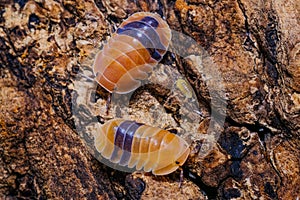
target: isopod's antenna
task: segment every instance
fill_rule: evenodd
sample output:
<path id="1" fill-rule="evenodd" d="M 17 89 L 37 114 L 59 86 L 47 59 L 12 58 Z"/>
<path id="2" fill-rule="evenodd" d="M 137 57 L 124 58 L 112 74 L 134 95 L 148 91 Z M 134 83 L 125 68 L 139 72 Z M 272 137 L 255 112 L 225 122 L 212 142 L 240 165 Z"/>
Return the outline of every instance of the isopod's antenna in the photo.
<path id="1" fill-rule="evenodd" d="M 203 112 L 202 112 L 199 110 L 193 110 L 195 113 L 202 117 L 210 117 L 205 115 L 204 116 Z"/>
<path id="2" fill-rule="evenodd" d="M 93 82 L 94 80 L 94 78 L 88 76 L 80 72 L 78 74 L 82 77 L 87 79 L 88 80 Z"/>

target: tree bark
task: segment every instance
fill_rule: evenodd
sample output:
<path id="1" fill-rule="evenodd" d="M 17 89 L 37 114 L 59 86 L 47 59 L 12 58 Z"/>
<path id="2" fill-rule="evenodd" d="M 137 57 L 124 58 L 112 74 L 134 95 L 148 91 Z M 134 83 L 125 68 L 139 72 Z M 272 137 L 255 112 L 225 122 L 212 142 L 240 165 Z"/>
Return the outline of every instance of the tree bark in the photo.
<path id="1" fill-rule="evenodd" d="M 227 199 L 235 198 L 244 199 L 300 199 L 300 148 L 300 66 L 300 3 L 296 0 L 278 0 L 256 1 L 248 0 L 226 1 L 199 1 L 195 0 L 157 1 L 82 0 L 68 1 L 1 0 L 0 5 L 0 190 L 0 198 L 47 199 Z M 132 14 L 140 11 L 155 12 L 164 17 L 171 29 L 195 41 L 193 45 L 181 46 L 173 42 L 169 51 L 149 79 L 153 84 L 145 85 L 129 97 L 114 96 L 109 113 L 105 114 L 108 92 L 84 77 L 91 75 L 94 55 L 122 21 Z M 164 176 L 118 171 L 106 166 L 93 147 L 93 138 L 88 130 L 96 130 L 98 125 L 117 117 L 125 117 L 151 125 L 161 127 L 190 139 L 192 153 L 183 167 L 184 177 L 182 185 L 179 189 L 180 171 Z M 175 52 L 184 52 L 189 55 L 205 53 L 209 61 L 202 57 L 201 65 L 220 72 L 223 82 L 210 81 L 200 73 L 193 56 L 185 58 Z M 198 150 L 204 146 L 203 139 L 212 120 L 219 137 L 211 144 L 209 153 L 201 157 Z M 195 95 L 179 94 L 180 90 L 176 85 L 178 79 L 185 79 L 190 86 L 187 90 L 195 91 Z M 187 129 L 197 129 L 198 133 L 182 131 L 183 115 L 188 119 Z M 225 117 L 225 123 L 220 125 L 218 120 L 211 117 L 214 109 L 220 118 Z M 78 88 L 78 83 L 83 80 L 90 83 L 87 87 Z M 220 85 L 224 86 L 224 96 L 211 97 L 221 91 Z M 123 107 L 117 104 L 118 98 L 129 103 Z M 87 92 L 88 87 L 94 88 L 92 92 Z M 196 101 L 199 111 L 193 108 Z M 218 102 L 227 107 L 220 108 Z"/>

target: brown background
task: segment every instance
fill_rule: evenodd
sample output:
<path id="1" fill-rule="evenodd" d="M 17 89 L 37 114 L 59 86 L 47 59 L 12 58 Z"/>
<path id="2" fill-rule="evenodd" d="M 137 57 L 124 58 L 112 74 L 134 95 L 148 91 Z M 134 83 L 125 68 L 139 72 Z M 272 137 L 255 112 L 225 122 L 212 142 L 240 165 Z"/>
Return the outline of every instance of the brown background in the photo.
<path id="1" fill-rule="evenodd" d="M 90 1 L 78 0 L 47 1 L 1 0 L 0 5 L 0 163 L 0 198 L 47 199 L 172 199 L 258 199 L 295 199 L 300 197 L 300 165 L 299 133 L 300 119 L 300 33 L 299 23 L 300 17 L 300 5 L 298 0 L 269 0 L 265 1 L 249 0 L 226 1 L 194 0 L 161 1 L 125 0 Z M 150 174 L 130 174 L 113 170 L 100 163 L 89 152 L 75 129 L 71 97 L 76 74 L 84 69 L 84 63 L 100 43 L 106 39 L 127 16 L 138 11 L 156 12 L 164 16 L 171 28 L 195 39 L 210 55 L 223 77 L 228 105 L 224 129 L 212 152 L 204 158 L 197 157 L 196 153 L 190 157 L 184 166 L 184 181 L 182 187 L 178 187 L 179 171 L 167 176 L 157 177 Z M 202 111 L 209 113 L 210 98 L 204 81 L 196 72 L 192 64 L 168 53 L 160 65 L 177 69 L 182 76 L 186 77 L 196 92 Z M 154 95 L 162 91 L 154 87 L 141 99 L 132 103 L 129 111 L 135 120 L 144 115 L 138 113 L 147 108 L 147 104 L 163 105 L 176 122 L 176 102 L 169 97 L 171 103 L 167 103 L 163 96 Z M 202 118 L 199 128 L 200 132 L 205 133 L 209 116 Z M 99 98 L 104 101 L 108 95 L 103 89 L 98 88 Z M 109 117 L 117 117 L 118 110 L 113 105 Z M 191 147 L 194 151 L 202 142 L 194 139 Z M 108 119 L 98 116 L 103 122 Z"/>

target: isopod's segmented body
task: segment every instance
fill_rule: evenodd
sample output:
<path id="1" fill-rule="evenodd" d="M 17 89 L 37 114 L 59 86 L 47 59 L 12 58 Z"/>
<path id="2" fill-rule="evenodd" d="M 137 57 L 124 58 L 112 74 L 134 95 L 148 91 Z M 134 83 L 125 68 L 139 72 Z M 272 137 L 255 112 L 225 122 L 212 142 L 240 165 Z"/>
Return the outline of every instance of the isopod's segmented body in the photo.
<path id="1" fill-rule="evenodd" d="M 177 80 L 176 83 L 176 87 L 183 93 L 186 98 L 192 98 L 193 94 L 193 90 L 192 88 L 187 81 L 181 78 Z"/>
<path id="2" fill-rule="evenodd" d="M 152 171 L 153 174 L 158 175 L 165 175 L 171 173 L 184 164 L 190 152 L 189 146 L 185 140 L 178 136 L 168 131 L 158 128 L 135 122 L 122 119 L 112 119 L 104 124 L 94 136 L 95 146 L 98 152 L 100 152 L 103 157 L 109 160 L 113 163 L 131 168 L 135 167 L 138 171 L 142 169 L 147 172 Z"/>
<path id="3" fill-rule="evenodd" d="M 145 12 L 140 12 L 134 14 L 124 21 L 104 46 L 102 50 L 97 54 L 94 62 L 93 69 L 96 78 L 95 78 L 98 83 L 109 92 L 124 93 L 128 93 L 134 90 L 140 86 L 142 80 L 146 79 L 149 75 L 147 73 L 151 71 L 154 66 L 161 60 L 169 45 L 171 37 L 171 31 L 167 23 L 157 14 Z"/>

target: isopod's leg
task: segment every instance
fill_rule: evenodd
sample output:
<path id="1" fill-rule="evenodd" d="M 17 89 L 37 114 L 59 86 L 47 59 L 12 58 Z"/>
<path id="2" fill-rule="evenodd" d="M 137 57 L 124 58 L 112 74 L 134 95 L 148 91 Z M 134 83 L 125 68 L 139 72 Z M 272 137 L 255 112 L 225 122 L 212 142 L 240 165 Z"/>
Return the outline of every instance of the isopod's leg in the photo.
<path id="1" fill-rule="evenodd" d="M 178 168 L 180 169 L 180 177 L 179 188 L 181 188 L 183 182 L 184 176 L 182 167 Z"/>
<path id="2" fill-rule="evenodd" d="M 145 176 L 152 176 L 152 173 L 143 171 L 144 170 L 138 170 L 136 171 L 132 174 L 141 175 L 141 178 L 144 179 L 145 179 Z"/>
<path id="3" fill-rule="evenodd" d="M 109 93 L 108 97 L 106 101 L 106 115 L 109 115 L 109 111 L 111 102 L 112 93 Z"/>

